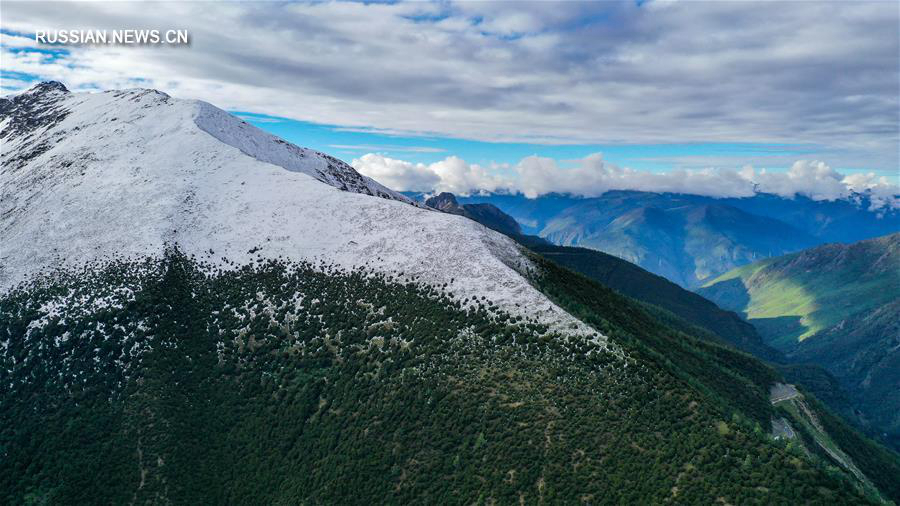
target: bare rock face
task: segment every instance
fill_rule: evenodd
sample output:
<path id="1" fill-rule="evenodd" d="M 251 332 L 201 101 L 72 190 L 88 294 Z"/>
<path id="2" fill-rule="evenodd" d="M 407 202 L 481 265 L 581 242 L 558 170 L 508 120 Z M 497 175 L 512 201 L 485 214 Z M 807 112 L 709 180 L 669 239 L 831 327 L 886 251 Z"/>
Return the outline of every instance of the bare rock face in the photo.
<path id="1" fill-rule="evenodd" d="M 445 212 L 453 214 L 463 214 L 463 211 L 453 194 L 448 192 L 443 192 L 435 196 L 428 198 L 425 202 L 426 206 Z"/>
<path id="2" fill-rule="evenodd" d="M 4 156 L 4 170 L 14 171 L 22 168 L 26 163 L 49 149 L 53 141 L 40 134 L 67 118 L 69 112 L 63 104 L 65 98 L 71 94 L 65 86 L 58 82 L 53 81 L 40 84 L 23 93 L 10 97 L 0 98 L 0 122 L 3 126 L 0 137 L 6 148 L 14 143 L 18 145 L 15 156 L 8 157 Z"/>
<path id="3" fill-rule="evenodd" d="M 520 226 L 516 220 L 492 204 L 468 204 L 460 205 L 453 194 L 448 192 L 444 192 L 429 198 L 424 202 L 426 206 L 451 214 L 461 215 L 473 220 L 487 227 L 509 236 L 517 236 L 522 234 Z"/>

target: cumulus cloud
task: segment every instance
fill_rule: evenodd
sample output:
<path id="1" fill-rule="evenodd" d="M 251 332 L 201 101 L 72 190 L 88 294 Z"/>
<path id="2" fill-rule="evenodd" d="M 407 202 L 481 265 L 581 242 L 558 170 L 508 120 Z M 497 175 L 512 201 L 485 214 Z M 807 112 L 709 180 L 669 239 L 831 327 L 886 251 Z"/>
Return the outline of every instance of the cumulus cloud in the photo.
<path id="1" fill-rule="evenodd" d="M 802 160 L 794 163 L 785 173 L 761 171 L 757 174 L 751 169 L 745 172 L 747 178 L 757 184 L 760 191 L 785 196 L 792 196 L 799 193 L 807 196 L 815 200 L 833 200 L 847 196 L 849 188 L 843 181 L 845 177 L 823 162 Z"/>
<path id="2" fill-rule="evenodd" d="M 674 170 L 666 172 L 652 172 L 619 167 L 604 161 L 601 154 L 594 154 L 578 161 L 575 167 L 562 167 L 554 159 L 534 156 L 526 157 L 513 167 L 503 167 L 505 174 L 473 164 L 469 164 L 457 157 L 449 157 L 442 161 L 430 164 L 415 164 L 369 153 L 351 163 L 358 171 L 401 191 L 447 191 L 464 195 L 484 191 L 506 191 L 520 193 L 531 199 L 549 193 L 562 193 L 593 198 L 611 190 L 629 190 L 694 194 L 715 197 L 748 197 L 758 193 L 770 193 L 789 198 L 800 195 L 816 200 L 834 200 L 851 198 L 856 192 L 869 195 L 872 208 L 900 208 L 900 188 L 885 177 L 879 177 L 872 173 L 843 175 L 822 162 L 801 160 L 796 162 L 786 171 L 756 170 L 749 166 L 739 170 L 726 169 Z"/>
<path id="3" fill-rule="evenodd" d="M 868 194 L 870 196 L 872 209 L 889 208 L 900 209 L 900 190 L 897 185 L 890 182 L 887 177 L 877 175 L 871 172 L 867 173 L 859 173 L 845 176 L 842 181 L 849 190 L 855 192 Z"/>
<path id="4" fill-rule="evenodd" d="M 429 164 L 415 163 L 391 158 L 378 154 L 370 153 L 352 161 L 351 165 L 360 172 L 398 191 L 409 191 L 436 192 L 446 191 L 459 194 L 468 194 L 474 190 L 492 191 L 508 188 L 511 183 L 499 176 L 490 174 L 488 170 L 476 164 L 469 164 L 457 156 L 448 157 L 441 161 Z"/>
<path id="5" fill-rule="evenodd" d="M 675 170 L 667 172 L 651 172 L 619 167 L 604 161 L 601 154 L 594 154 L 582 159 L 575 168 L 561 168 L 554 159 L 531 156 L 522 160 L 515 168 L 519 176 L 515 189 L 530 198 L 550 191 L 585 196 L 597 196 L 609 190 L 637 190 L 655 192 L 675 192 L 714 196 L 748 196 L 753 194 L 752 186 L 735 171 L 706 169 L 702 170 Z"/>
<path id="6" fill-rule="evenodd" d="M 416 164 L 406 161 L 389 158 L 378 154 L 370 153 L 352 161 L 351 165 L 361 173 L 397 191 L 428 191 L 438 186 L 441 182 L 440 176 L 429 167 L 423 164 Z"/>
<path id="7" fill-rule="evenodd" d="M 325 124 L 498 141 L 593 144 L 714 142 L 791 143 L 827 148 L 828 160 L 852 160 L 854 165 L 885 171 L 900 167 L 897 150 L 900 73 L 900 11 L 893 2 L 811 2 L 775 3 L 721 2 L 675 2 L 660 8 L 658 2 L 448 2 L 434 3 L 252 2 L 219 4 L 212 16 L 205 2 L 99 3 L 7 2 L 0 25 L 6 31 L 27 34 L 46 28 L 114 29 L 133 27 L 150 29 L 187 28 L 193 44 L 176 48 L 106 46 L 73 48 L 54 57 L 27 50 L 27 37 L 6 36 L 1 39 L 4 72 L 58 79 L 75 88 L 155 87 L 179 97 L 203 99 L 226 109 L 256 112 Z"/>

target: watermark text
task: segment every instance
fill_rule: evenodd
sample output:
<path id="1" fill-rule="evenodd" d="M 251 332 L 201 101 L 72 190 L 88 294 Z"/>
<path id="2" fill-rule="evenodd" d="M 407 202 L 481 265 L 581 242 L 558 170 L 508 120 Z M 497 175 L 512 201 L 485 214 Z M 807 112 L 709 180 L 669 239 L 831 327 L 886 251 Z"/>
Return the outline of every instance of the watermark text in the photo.
<path id="1" fill-rule="evenodd" d="M 34 37 L 35 41 L 40 44 L 59 45 L 190 45 L 190 35 L 188 30 L 180 29 L 160 30 L 152 29 L 85 30 L 75 29 L 70 30 L 62 29 L 60 30 L 36 30 Z"/>

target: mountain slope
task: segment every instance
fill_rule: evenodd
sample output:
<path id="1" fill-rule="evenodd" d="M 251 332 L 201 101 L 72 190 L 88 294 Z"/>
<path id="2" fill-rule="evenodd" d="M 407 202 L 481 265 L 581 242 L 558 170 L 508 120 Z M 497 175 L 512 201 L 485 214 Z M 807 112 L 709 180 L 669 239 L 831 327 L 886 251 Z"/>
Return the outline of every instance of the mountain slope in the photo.
<path id="1" fill-rule="evenodd" d="M 464 297 L 485 297 L 514 314 L 521 314 L 523 303 L 542 318 L 567 327 L 580 324 L 548 302 L 517 273 L 530 267 L 516 242 L 466 219 L 416 207 L 412 201 L 356 173 L 350 166 L 320 153 L 293 146 L 203 102 L 174 99 L 151 89 L 72 94 L 58 85 L 42 85 L 0 103 L 2 136 L 4 142 L 0 233 L 5 241 L 0 256 L 0 286 L 10 286 L 30 274 L 61 263 L 77 264 L 105 257 L 137 257 L 162 253 L 166 244 L 177 243 L 185 253 L 226 265 L 248 263 L 261 256 L 324 261 L 349 268 L 361 265 L 438 285 L 451 284 L 453 292 Z M 444 239 L 455 244 L 450 251 L 442 247 Z"/>
<path id="2" fill-rule="evenodd" d="M 715 334 L 714 339 L 768 360 L 780 360 L 779 353 L 764 344 L 753 326 L 731 311 L 723 311 L 713 303 L 697 294 L 684 289 L 661 276 L 656 275 L 620 258 L 587 248 L 556 246 L 536 236 L 523 235 L 519 227 L 503 226 L 494 228 L 515 239 L 540 255 L 630 297 L 665 310 L 684 320 L 684 323 L 669 321 L 670 325 L 690 326 L 695 325 Z M 426 200 L 425 205 L 449 213 L 459 214 L 473 206 L 490 206 L 491 212 L 486 216 L 475 213 L 463 214 L 471 219 L 491 228 L 491 224 L 515 222 L 513 218 L 491 204 L 469 204 L 459 206 L 454 195 L 446 192 Z"/>
<path id="3" fill-rule="evenodd" d="M 772 363 L 791 381 L 799 383 L 856 426 L 865 426 L 871 433 L 874 429 L 859 413 L 835 377 L 820 366 L 805 362 L 789 363 L 780 352 L 764 343 L 754 327 L 732 311 L 722 310 L 712 302 L 665 279 L 617 257 L 586 248 L 555 246 L 536 236 L 512 235 L 520 242 L 538 254 L 619 292 L 647 304 L 645 309 L 668 326 L 708 341 L 728 344 Z M 827 432 L 817 431 L 820 439 L 807 441 L 807 446 L 820 452 L 824 458 L 831 460 L 828 452 L 844 454 L 832 442 Z M 857 459 L 885 451 L 868 443 L 852 446 Z M 895 384 L 880 384 L 874 389 L 879 395 L 891 397 Z M 430 206 L 440 208 L 442 203 L 451 200 L 445 197 L 427 202 Z M 886 317 L 878 321 L 897 326 L 896 319 Z M 826 441 L 827 451 L 820 447 L 821 441 Z M 804 418 L 793 423 L 810 423 Z M 869 469 L 881 469 L 879 463 Z M 882 411 L 888 412 L 894 408 L 888 407 Z M 712 333 L 703 334 L 701 328 Z"/>
<path id="4" fill-rule="evenodd" d="M 777 352 L 764 344 L 754 328 L 732 311 L 722 310 L 712 302 L 665 279 L 617 257 L 586 248 L 563 247 L 546 244 L 535 244 L 528 247 L 533 251 L 628 296 L 664 309 L 692 324 L 703 328 L 717 335 L 721 341 L 765 359 L 772 360 L 778 358 Z"/>
<path id="5" fill-rule="evenodd" d="M 678 377 L 714 398 L 723 399 L 726 406 L 741 406 L 742 413 L 753 413 L 756 420 L 771 419 L 773 434 L 803 450 L 809 456 L 836 449 L 846 456 L 844 463 L 826 457 L 829 462 L 855 475 L 854 467 L 862 469 L 866 480 L 871 480 L 883 494 L 895 501 L 900 500 L 900 483 L 895 479 L 900 473 L 900 456 L 859 434 L 816 402 L 811 396 L 807 398 L 808 407 L 804 418 L 818 425 L 819 434 L 826 436 L 815 441 L 799 441 L 793 436 L 783 437 L 778 435 L 775 415 L 781 411 L 776 398 L 766 395 L 772 405 L 759 403 L 757 395 L 749 395 L 734 382 L 749 381 L 757 387 L 767 385 L 773 393 L 779 383 L 778 374 L 749 356 L 718 346 L 707 339 L 687 334 L 668 326 L 668 320 L 645 308 L 583 276 L 567 271 L 548 260 L 543 260 L 543 290 L 562 306 L 585 321 L 601 329 L 612 323 L 619 331 L 610 330 L 606 333 L 638 356 L 661 365 Z M 821 448 L 823 438 L 832 448 Z"/>
<path id="6" fill-rule="evenodd" d="M 900 321 L 897 317 L 900 312 L 900 233 L 851 244 L 831 244 L 745 266 L 720 276 L 701 289 L 699 293 L 727 308 L 744 313 L 768 343 L 784 352 L 790 361 L 815 363 L 824 367 L 836 377 L 850 394 L 854 403 L 873 426 L 889 434 L 896 442 L 900 436 L 900 374 Z"/>
<path id="7" fill-rule="evenodd" d="M 635 208 L 633 196 L 627 195 L 620 200 L 611 195 L 604 199 L 602 208 L 593 202 L 580 204 L 568 209 L 544 228 L 540 235 L 554 243 L 562 245 L 577 245 L 604 251 L 642 266 L 686 287 L 694 287 L 707 277 L 729 270 L 733 267 L 771 256 L 813 245 L 816 240 L 802 232 L 775 220 L 755 216 L 722 204 L 696 204 L 674 200 L 665 203 L 665 208 L 653 200 Z"/>
<path id="8" fill-rule="evenodd" d="M 265 504 L 309 502 L 367 504 L 378 502 L 580 502 L 600 498 L 616 503 L 679 503 L 799 501 L 812 504 L 861 503 L 877 500 L 877 493 L 854 485 L 852 475 L 825 471 L 823 461 L 771 440 L 758 426 L 772 415 L 765 390 L 773 372 L 750 358 L 670 332 L 625 299 L 543 264 L 537 284 L 562 304 L 587 296 L 579 315 L 616 338 L 634 359 L 609 352 L 601 341 L 557 335 L 530 321 L 519 321 L 482 303 L 470 307 L 439 289 L 401 283 L 363 269 L 351 272 L 309 263 L 269 259 L 234 271 L 196 262 L 175 249 L 158 259 L 96 263 L 88 270 L 51 272 L 0 297 L 0 381 L 10 387 L 0 395 L 0 489 L 6 502 L 81 503 L 103 498 L 104 502 Z"/>
<path id="9" fill-rule="evenodd" d="M 795 251 L 833 240 L 859 240 L 894 232 L 900 225 L 900 213 L 893 209 L 868 210 L 868 200 L 862 195 L 855 201 L 814 201 L 800 196 L 790 199 L 763 194 L 748 198 L 719 199 L 694 195 L 660 194 L 632 191 L 610 191 L 597 198 L 580 198 L 558 195 L 547 195 L 530 200 L 520 195 L 479 195 L 459 199 L 464 203 L 493 203 L 521 223 L 525 232 L 537 234 L 558 245 L 587 247 L 616 255 L 689 288 L 697 287 L 706 278 L 754 261 Z"/>
<path id="10" fill-rule="evenodd" d="M 614 502 L 619 503 L 866 503 L 900 495 L 887 477 L 899 468 L 888 453 L 867 460 L 841 446 L 850 461 L 827 468 L 827 461 L 768 435 L 775 411 L 769 400 L 770 385 L 782 381 L 775 371 L 750 357 L 667 326 L 643 305 L 527 251 L 508 238 L 465 218 L 417 207 L 315 153 L 286 147 L 203 103 L 179 101 L 148 90 L 80 95 L 49 85 L 3 103 L 3 248 L 0 266 L 0 497 L 7 503 L 79 504 L 88 502 L 201 504 Z M 871 445 L 850 430 L 846 447 Z"/>
<path id="11" fill-rule="evenodd" d="M 791 382 L 800 384 L 853 424 L 864 427 L 872 434 L 875 430 L 854 406 L 847 394 L 834 376 L 820 366 L 809 363 L 788 362 L 781 352 L 765 344 L 755 328 L 732 311 L 722 310 L 712 302 L 665 279 L 617 257 L 586 248 L 555 246 L 536 236 L 526 235 L 511 235 L 517 240 L 538 254 L 619 292 L 647 304 L 646 308 L 669 326 L 712 342 L 728 344 L 776 365 L 777 369 Z M 874 389 L 881 395 L 892 395 L 884 391 L 893 389 L 895 385 L 887 384 Z M 437 207 L 443 200 L 429 201 L 430 206 Z M 895 320 L 883 318 L 884 323 L 897 325 Z"/>

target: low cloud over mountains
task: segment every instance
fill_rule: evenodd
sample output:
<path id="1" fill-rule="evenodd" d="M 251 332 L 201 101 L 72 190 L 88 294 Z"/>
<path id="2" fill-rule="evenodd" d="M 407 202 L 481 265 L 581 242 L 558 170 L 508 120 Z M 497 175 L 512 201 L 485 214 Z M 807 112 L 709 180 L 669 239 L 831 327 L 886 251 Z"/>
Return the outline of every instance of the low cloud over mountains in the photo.
<path id="1" fill-rule="evenodd" d="M 554 192 L 590 197 L 598 196 L 609 190 L 635 190 L 653 192 L 685 193 L 716 197 L 745 197 L 760 193 L 768 193 L 789 197 L 799 194 L 815 200 L 836 200 L 850 197 L 855 193 L 868 193 L 873 209 L 885 207 L 900 208 L 900 188 L 885 177 L 870 173 L 842 174 L 820 161 L 798 160 L 786 172 L 775 172 L 748 166 L 740 170 L 723 169 L 677 170 L 666 172 L 652 172 L 620 167 L 605 161 L 599 153 L 574 162 L 574 167 L 563 167 L 554 159 L 535 156 L 526 157 L 514 165 L 498 164 L 487 167 L 468 163 L 454 155 L 432 164 L 414 163 L 371 153 L 354 160 L 352 164 L 358 171 L 400 191 L 445 191 L 464 195 L 480 191 L 513 191 L 531 197 Z"/>

